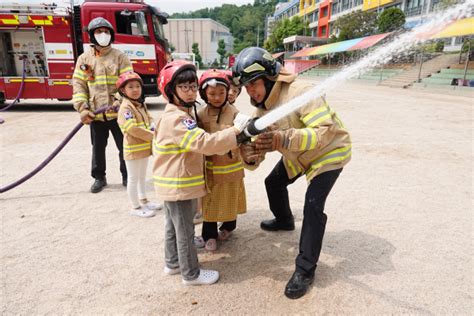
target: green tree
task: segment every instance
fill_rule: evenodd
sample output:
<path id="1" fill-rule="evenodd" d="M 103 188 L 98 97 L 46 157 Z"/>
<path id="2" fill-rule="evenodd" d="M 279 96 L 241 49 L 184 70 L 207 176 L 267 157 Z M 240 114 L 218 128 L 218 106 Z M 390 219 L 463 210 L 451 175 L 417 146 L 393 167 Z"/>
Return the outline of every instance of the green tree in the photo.
<path id="1" fill-rule="evenodd" d="M 337 42 L 361 37 L 372 35 L 376 33 L 377 25 L 377 13 L 374 11 L 370 12 L 366 11 L 356 11 L 349 14 L 345 15 L 341 17 L 336 20 L 333 27 L 338 31 Z"/>
<path id="2" fill-rule="evenodd" d="M 394 31 L 402 27 L 405 23 L 405 15 L 401 9 L 397 8 L 388 8 L 381 13 L 377 20 L 378 28 L 379 32 L 384 33 Z"/>
<path id="3" fill-rule="evenodd" d="M 308 22 L 303 21 L 303 19 L 298 16 L 294 16 L 291 20 L 286 18 L 279 21 L 275 24 L 271 35 L 265 43 L 264 46 L 268 51 L 280 51 L 284 49 L 283 43 L 283 39 L 290 36 L 297 35 L 303 35 L 304 31 L 308 26 Z"/>
<path id="4" fill-rule="evenodd" d="M 221 67 L 222 65 L 227 52 L 225 48 L 227 48 L 226 47 L 225 43 L 223 39 L 220 39 L 218 42 L 218 47 L 217 52 L 220 56 L 219 60 Z"/>
<path id="5" fill-rule="evenodd" d="M 198 43 L 193 43 L 192 46 L 192 52 L 195 56 L 195 60 L 198 64 L 201 69 L 202 66 L 202 58 L 200 54 L 199 47 Z"/>

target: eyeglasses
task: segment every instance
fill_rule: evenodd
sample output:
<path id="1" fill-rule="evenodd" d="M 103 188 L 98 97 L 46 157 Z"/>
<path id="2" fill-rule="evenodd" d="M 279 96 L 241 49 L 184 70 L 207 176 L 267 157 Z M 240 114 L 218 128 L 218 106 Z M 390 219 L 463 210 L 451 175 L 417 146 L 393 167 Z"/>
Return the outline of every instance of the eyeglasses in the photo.
<path id="1" fill-rule="evenodd" d="M 177 87 L 181 89 L 183 92 L 187 92 L 191 90 L 192 92 L 196 92 L 198 89 L 198 85 L 196 84 L 187 85 L 189 84 L 184 84 L 182 85 L 177 85 Z"/>

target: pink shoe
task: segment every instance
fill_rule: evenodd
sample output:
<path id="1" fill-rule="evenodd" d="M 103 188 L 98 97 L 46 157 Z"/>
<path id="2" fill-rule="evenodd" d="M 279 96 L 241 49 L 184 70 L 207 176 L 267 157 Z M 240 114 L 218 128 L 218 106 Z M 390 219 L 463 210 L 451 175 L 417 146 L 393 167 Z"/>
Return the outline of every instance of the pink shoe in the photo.
<path id="1" fill-rule="evenodd" d="M 205 245 L 205 249 L 209 251 L 215 251 L 217 248 L 217 240 L 215 239 L 210 239 L 208 240 L 207 240 Z"/>
<path id="2" fill-rule="evenodd" d="M 227 240 L 232 234 L 232 232 L 228 231 L 224 229 L 225 230 L 220 231 L 218 234 L 218 240 L 223 241 Z"/>

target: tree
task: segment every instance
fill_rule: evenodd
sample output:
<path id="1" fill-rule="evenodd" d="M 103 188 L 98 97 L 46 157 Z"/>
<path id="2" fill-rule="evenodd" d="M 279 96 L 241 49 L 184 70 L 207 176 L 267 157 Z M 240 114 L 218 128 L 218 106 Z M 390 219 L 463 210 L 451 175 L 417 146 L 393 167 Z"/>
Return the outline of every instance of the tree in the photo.
<path id="1" fill-rule="evenodd" d="M 220 56 L 219 60 L 221 67 L 222 65 L 227 52 L 225 48 L 227 48 L 226 47 L 225 43 L 223 39 L 220 39 L 218 42 L 218 47 L 217 52 Z"/>
<path id="2" fill-rule="evenodd" d="M 198 64 L 201 69 L 202 66 L 202 58 L 200 54 L 199 49 L 198 43 L 193 43 L 192 46 L 192 52 L 195 56 L 195 60 Z"/>
<path id="3" fill-rule="evenodd" d="M 376 33 L 377 25 L 377 13 L 374 11 L 370 12 L 366 11 L 356 11 L 341 17 L 336 20 L 334 24 L 334 28 L 338 31 L 337 42 L 372 35 Z"/>
<path id="4" fill-rule="evenodd" d="M 378 30 L 383 33 L 394 31 L 402 27 L 405 23 L 405 15 L 401 9 L 397 8 L 388 8 L 382 12 L 378 18 L 377 22 L 378 26 Z"/>
<path id="5" fill-rule="evenodd" d="M 303 35 L 304 31 L 308 26 L 308 22 L 303 21 L 303 19 L 298 16 L 294 16 L 291 20 L 286 18 L 279 21 L 275 24 L 271 35 L 265 43 L 264 46 L 267 50 L 271 52 L 276 51 L 280 51 L 284 50 L 283 41 L 284 38 L 295 35 Z"/>

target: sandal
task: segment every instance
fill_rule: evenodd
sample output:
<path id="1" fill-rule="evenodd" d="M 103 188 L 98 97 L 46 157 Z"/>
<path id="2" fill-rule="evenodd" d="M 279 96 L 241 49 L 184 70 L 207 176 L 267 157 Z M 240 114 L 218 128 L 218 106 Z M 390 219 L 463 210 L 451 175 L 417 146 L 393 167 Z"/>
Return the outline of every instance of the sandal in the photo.
<path id="1" fill-rule="evenodd" d="M 224 229 L 225 230 L 220 231 L 218 234 L 218 240 L 223 241 L 227 240 L 232 234 L 232 232 L 228 231 Z"/>
<path id="2" fill-rule="evenodd" d="M 217 240 L 215 239 L 210 239 L 208 240 L 207 240 L 205 245 L 205 249 L 209 251 L 215 251 L 217 248 Z"/>

